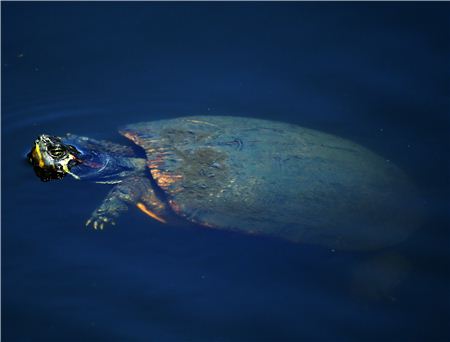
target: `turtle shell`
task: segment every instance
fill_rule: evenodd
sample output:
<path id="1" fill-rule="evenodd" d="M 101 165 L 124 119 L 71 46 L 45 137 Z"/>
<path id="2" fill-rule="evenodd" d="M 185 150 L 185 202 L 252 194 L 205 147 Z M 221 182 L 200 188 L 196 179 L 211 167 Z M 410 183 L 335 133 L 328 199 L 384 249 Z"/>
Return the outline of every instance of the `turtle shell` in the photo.
<path id="1" fill-rule="evenodd" d="M 151 175 L 161 189 L 166 193 L 168 202 L 175 213 L 189 221 L 205 226 L 233 230 L 251 234 L 270 235 L 301 242 L 319 244 L 334 248 L 357 250 L 384 247 L 403 240 L 415 226 L 414 222 L 416 218 L 406 212 L 405 200 L 414 197 L 414 190 L 402 172 L 391 163 L 353 142 L 328 134 L 290 124 L 250 118 L 210 116 L 198 116 L 132 124 L 122 129 L 121 133 L 145 150 Z"/>

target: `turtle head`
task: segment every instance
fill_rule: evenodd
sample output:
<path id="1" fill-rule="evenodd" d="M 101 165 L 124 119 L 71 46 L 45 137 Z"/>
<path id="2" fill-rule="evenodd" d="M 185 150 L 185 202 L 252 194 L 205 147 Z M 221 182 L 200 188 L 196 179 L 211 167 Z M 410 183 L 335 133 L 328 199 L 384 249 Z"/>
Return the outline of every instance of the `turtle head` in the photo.
<path id="1" fill-rule="evenodd" d="M 64 144 L 61 138 L 44 134 L 37 138 L 31 150 L 27 156 L 29 162 L 31 163 L 36 174 L 42 181 L 48 181 L 54 179 L 61 179 L 66 175 L 71 173 L 70 170 L 72 167 L 81 163 L 79 157 L 81 154 L 73 145 Z"/>

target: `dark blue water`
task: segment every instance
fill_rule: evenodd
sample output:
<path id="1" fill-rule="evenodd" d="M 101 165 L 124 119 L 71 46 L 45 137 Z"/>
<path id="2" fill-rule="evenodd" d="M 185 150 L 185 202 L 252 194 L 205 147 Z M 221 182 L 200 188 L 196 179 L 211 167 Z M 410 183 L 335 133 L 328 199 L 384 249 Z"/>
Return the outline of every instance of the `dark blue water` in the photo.
<path id="1" fill-rule="evenodd" d="M 450 32 L 448 3 L 83 3 L 2 3 L 2 336 L 4 341 L 126 341 L 259 341 L 264 340 L 443 341 L 450 340 L 449 157 Z M 281 120 L 331 133 L 356 141 L 399 165 L 414 181 L 423 200 L 425 214 L 420 230 L 393 249 L 409 263 L 402 274 L 392 280 L 383 296 L 366 295 L 354 282 L 354 271 L 373 255 L 335 251 L 316 246 L 297 245 L 275 239 L 251 237 L 194 227 L 184 228 L 161 225 L 134 209 L 119 220 L 118 227 L 99 232 L 84 228 L 84 222 L 110 189 L 106 186 L 65 179 L 60 182 L 41 183 L 23 159 L 38 133 L 72 133 L 125 142 L 116 132 L 117 127 L 127 123 L 198 114 L 243 116 Z"/>

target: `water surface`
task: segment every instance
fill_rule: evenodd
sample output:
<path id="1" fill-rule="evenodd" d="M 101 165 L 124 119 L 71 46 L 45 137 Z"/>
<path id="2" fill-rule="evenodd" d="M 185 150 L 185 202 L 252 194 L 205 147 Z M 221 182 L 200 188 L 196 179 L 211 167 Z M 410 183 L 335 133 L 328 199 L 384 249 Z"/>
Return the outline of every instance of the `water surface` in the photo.
<path id="1" fill-rule="evenodd" d="M 317 3 L 2 3 L 2 330 L 4 341 L 110 341 L 114 340 L 177 341 L 344 340 L 449 341 L 449 157 L 449 4 Z M 118 227 L 101 232 L 84 229 L 84 222 L 108 192 L 109 186 L 67 180 L 42 184 L 23 159 L 38 133 L 63 134 L 68 132 L 125 143 L 116 130 L 123 124 L 176 117 L 184 115 L 228 115 L 254 117 L 289 122 L 348 138 L 367 147 L 398 165 L 411 177 L 420 192 L 426 214 L 419 230 L 393 251 L 409 262 L 385 296 L 371 296 L 354 290 L 353 274 L 376 255 L 335 251 L 315 246 L 297 245 L 275 239 L 251 237 L 193 227 L 187 228 L 164 226 L 133 209 L 118 221 Z"/>

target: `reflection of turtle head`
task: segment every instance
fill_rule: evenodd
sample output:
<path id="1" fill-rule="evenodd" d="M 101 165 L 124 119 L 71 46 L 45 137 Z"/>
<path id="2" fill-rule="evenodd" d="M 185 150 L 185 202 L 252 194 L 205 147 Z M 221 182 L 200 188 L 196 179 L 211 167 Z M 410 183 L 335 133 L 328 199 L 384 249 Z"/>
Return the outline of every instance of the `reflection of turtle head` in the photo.
<path id="1" fill-rule="evenodd" d="M 65 175 L 70 173 L 70 169 L 81 162 L 78 158 L 80 152 L 73 146 L 64 144 L 61 139 L 61 138 L 44 134 L 39 136 L 27 157 L 29 161 L 32 165 L 37 176 L 43 181 L 48 181 L 54 179 L 62 179 Z"/>

